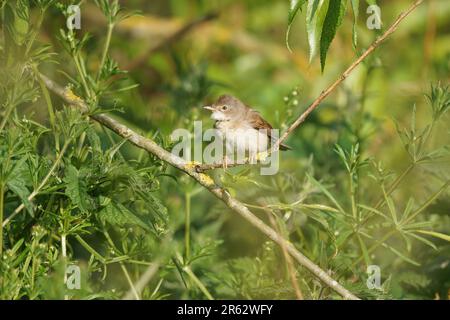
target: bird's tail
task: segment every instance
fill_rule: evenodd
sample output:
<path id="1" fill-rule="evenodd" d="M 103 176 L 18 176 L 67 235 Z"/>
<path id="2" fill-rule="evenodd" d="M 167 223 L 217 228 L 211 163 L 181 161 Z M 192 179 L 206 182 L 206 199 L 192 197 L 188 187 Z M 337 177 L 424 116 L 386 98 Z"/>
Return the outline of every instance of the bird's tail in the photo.
<path id="1" fill-rule="evenodd" d="M 279 149 L 282 151 L 292 150 L 293 149 L 289 146 L 285 144 L 281 143 Z M 275 144 L 277 141 L 278 140 L 273 137 L 271 137 L 272 144 Z"/>
<path id="2" fill-rule="evenodd" d="M 282 143 L 281 145 L 280 143 L 280 150 L 284 151 L 291 150 L 292 150 L 292 147 L 289 146 Z"/>

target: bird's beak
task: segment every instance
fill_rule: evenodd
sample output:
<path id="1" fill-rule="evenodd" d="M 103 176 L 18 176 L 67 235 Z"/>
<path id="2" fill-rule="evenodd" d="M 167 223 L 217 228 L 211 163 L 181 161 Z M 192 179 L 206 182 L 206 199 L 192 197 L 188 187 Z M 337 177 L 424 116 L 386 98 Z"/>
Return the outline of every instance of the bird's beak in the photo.
<path id="1" fill-rule="evenodd" d="M 207 110 L 214 111 L 215 109 L 211 106 L 204 106 L 203 108 Z"/>

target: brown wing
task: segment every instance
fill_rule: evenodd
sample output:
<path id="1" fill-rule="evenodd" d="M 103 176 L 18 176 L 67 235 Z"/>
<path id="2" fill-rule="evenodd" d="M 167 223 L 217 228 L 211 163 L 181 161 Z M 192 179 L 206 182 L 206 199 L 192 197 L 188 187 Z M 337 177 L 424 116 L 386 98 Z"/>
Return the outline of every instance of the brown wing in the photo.
<path id="1" fill-rule="evenodd" d="M 249 108 L 248 111 L 247 117 L 252 127 L 257 130 L 261 129 L 265 129 L 267 130 L 267 134 L 273 144 L 276 140 L 276 138 L 272 137 L 271 134 L 271 129 L 274 129 L 273 128 L 270 123 L 263 119 L 259 113 L 259 112 Z M 284 144 L 280 144 L 280 150 L 291 150 L 292 148 Z"/>

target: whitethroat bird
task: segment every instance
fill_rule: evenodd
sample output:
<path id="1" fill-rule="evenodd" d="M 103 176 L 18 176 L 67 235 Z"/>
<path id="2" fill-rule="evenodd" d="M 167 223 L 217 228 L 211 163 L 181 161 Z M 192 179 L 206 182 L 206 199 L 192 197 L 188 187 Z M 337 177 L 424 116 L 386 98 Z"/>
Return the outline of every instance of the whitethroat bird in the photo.
<path id="1" fill-rule="evenodd" d="M 261 116 L 259 112 L 249 107 L 238 99 L 230 95 L 222 95 L 215 103 L 210 106 L 204 106 L 204 109 L 212 111 L 211 117 L 215 121 L 215 128 L 219 131 L 221 139 L 225 141 L 226 145 L 227 154 L 235 150 L 240 154 L 248 152 L 250 163 L 253 163 L 258 153 L 266 151 L 270 147 L 270 143 L 276 142 L 277 138 L 272 136 L 272 131 L 273 127 Z M 280 144 L 280 150 L 290 150 L 291 148 L 284 144 Z M 227 156 L 224 156 L 224 167 L 227 167 Z"/>

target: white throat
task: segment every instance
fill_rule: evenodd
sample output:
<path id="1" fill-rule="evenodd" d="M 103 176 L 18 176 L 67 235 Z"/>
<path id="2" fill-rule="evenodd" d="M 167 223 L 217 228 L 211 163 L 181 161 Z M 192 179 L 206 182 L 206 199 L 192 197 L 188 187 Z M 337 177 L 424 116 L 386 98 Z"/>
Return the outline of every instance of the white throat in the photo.
<path id="1" fill-rule="evenodd" d="M 215 111 L 211 114 L 211 118 L 214 120 L 219 121 L 226 121 L 230 120 L 230 119 L 226 117 L 224 113 L 220 111 Z"/>

